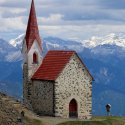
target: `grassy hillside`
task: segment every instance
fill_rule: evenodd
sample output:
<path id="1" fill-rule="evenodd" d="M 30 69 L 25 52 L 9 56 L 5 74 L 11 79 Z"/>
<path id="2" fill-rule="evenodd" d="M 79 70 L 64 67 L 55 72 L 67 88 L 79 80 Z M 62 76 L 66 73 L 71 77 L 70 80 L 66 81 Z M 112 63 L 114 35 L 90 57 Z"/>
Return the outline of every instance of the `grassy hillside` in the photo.
<path id="1" fill-rule="evenodd" d="M 1 93 L 0 94 L 0 125 L 42 125 L 41 121 L 38 119 L 36 119 L 30 116 L 31 117 L 29 117 L 25 115 L 25 116 L 22 121 L 23 122 L 19 122 L 17 119 L 20 117 L 20 113 L 23 109 L 24 110 L 26 114 L 25 107 L 23 105 L 13 98 Z"/>
<path id="2" fill-rule="evenodd" d="M 0 125 L 125 125 L 125 117 L 117 117 L 113 116 L 109 117 L 103 117 L 97 116 L 99 117 L 93 117 L 92 120 L 86 121 L 79 121 L 76 119 L 65 119 L 57 117 L 51 117 L 39 116 L 35 114 L 31 111 L 27 109 L 25 105 L 23 105 L 19 102 L 13 98 L 5 95 L 5 94 L 0 93 Z M 17 119 L 20 115 L 21 111 L 23 111 L 25 112 L 25 116 L 22 121 L 22 123 L 20 123 Z M 74 121 L 69 121 L 72 120 Z"/>
<path id="3" fill-rule="evenodd" d="M 112 117 L 95 117 L 91 119 L 93 120 L 89 121 L 71 121 L 59 124 L 57 125 L 125 125 L 125 117 L 116 117 L 110 116 Z"/>

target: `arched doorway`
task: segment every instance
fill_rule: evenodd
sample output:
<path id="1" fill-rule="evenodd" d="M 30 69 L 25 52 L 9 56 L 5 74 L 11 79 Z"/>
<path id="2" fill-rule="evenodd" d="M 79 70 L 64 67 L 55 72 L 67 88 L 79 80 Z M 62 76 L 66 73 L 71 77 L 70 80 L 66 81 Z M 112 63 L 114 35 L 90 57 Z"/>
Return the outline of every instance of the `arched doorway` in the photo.
<path id="1" fill-rule="evenodd" d="M 78 117 L 77 108 L 77 103 L 75 99 L 72 99 L 69 104 L 69 117 Z"/>

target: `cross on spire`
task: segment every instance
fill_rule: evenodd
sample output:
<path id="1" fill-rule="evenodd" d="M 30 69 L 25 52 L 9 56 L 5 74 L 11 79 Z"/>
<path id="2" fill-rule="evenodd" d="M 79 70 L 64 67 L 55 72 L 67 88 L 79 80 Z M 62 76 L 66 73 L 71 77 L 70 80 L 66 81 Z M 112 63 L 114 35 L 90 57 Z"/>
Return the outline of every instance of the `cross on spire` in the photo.
<path id="1" fill-rule="evenodd" d="M 37 41 L 40 48 L 41 50 L 41 41 L 40 37 L 39 32 L 37 21 L 36 13 L 35 9 L 34 0 L 32 0 L 30 12 L 29 17 L 27 28 L 25 37 L 27 48 L 28 52 L 29 51 L 35 39 Z"/>

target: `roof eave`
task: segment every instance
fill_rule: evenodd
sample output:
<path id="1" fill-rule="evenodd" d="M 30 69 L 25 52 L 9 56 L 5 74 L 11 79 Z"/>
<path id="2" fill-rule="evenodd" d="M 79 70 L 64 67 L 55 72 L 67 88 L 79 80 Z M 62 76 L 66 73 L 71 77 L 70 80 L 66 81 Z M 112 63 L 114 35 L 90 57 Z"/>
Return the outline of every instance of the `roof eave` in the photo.
<path id="1" fill-rule="evenodd" d="M 55 80 L 46 79 L 42 79 L 38 78 L 39 79 L 33 78 L 30 79 L 33 81 L 51 81 L 55 82 Z"/>
<path id="2" fill-rule="evenodd" d="M 75 53 L 81 62 L 85 67 L 90 76 L 91 76 L 93 82 L 94 81 L 95 81 L 93 76 L 91 74 L 86 66 L 80 58 L 78 54 L 75 52 Z"/>

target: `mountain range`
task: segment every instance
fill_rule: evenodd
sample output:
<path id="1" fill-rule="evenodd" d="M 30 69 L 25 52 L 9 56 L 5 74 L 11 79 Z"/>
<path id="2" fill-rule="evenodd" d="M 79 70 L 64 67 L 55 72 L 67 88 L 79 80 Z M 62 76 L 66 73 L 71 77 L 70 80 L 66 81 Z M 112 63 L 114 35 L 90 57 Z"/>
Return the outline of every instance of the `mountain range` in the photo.
<path id="1" fill-rule="evenodd" d="M 73 50 L 77 51 L 77 52 L 90 71 L 94 78 L 93 85 L 93 114 L 96 115 L 105 115 L 106 113 L 105 109 L 105 105 L 109 103 L 112 105 L 111 111 L 112 115 L 120 115 L 124 116 L 125 114 L 124 108 L 125 106 L 125 69 L 125 36 L 123 35 L 117 35 L 113 33 L 103 37 L 97 37 L 93 36 L 93 37 L 87 40 L 73 41 L 75 40 L 65 40 L 58 38 L 54 37 L 50 37 L 44 38 L 42 42 L 43 48 L 43 52 L 44 56 L 46 54 L 48 50 Z M 22 57 L 21 53 L 22 41 L 24 38 L 24 34 L 23 34 L 14 39 L 13 39 L 8 42 L 0 38 L 0 75 L 1 73 L 0 80 L 0 91 L 9 94 L 18 98 L 22 97 Z"/>

